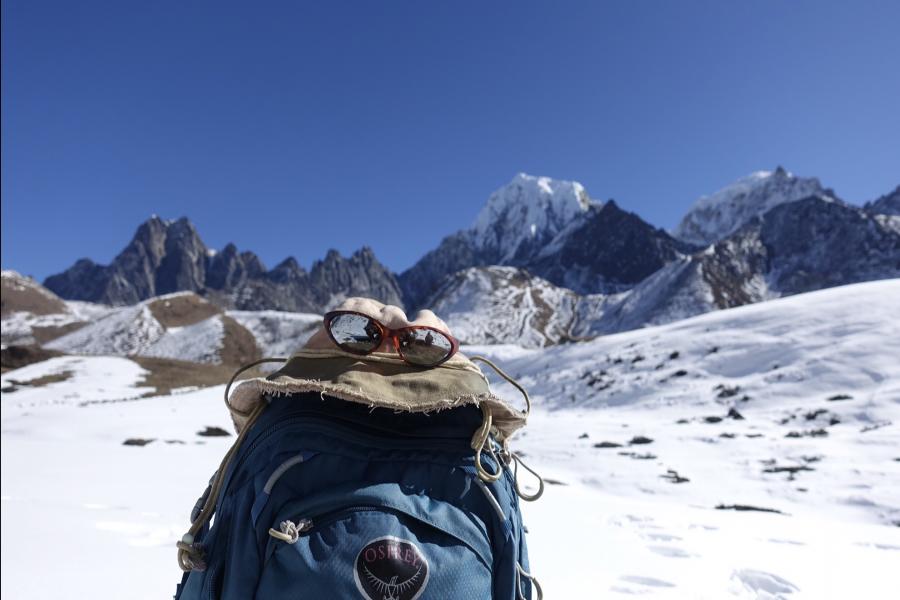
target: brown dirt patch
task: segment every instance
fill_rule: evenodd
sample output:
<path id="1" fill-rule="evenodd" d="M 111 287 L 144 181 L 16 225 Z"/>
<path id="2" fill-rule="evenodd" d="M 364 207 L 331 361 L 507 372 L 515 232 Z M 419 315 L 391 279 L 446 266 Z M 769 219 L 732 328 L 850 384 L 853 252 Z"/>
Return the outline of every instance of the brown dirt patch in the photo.
<path id="1" fill-rule="evenodd" d="M 196 363 L 165 358 L 133 356 L 128 357 L 150 373 L 136 385 L 143 387 L 153 387 L 156 391 L 147 395 L 167 395 L 174 389 L 191 386 L 206 387 L 227 383 L 234 370 L 231 366 Z"/>
<path id="2" fill-rule="evenodd" d="M 63 301 L 38 283 L 30 279 L 4 276 L 0 285 L 0 317 L 4 318 L 15 312 L 27 312 L 37 315 L 68 313 L 68 309 Z"/>
<path id="3" fill-rule="evenodd" d="M 16 369 L 51 358 L 64 355 L 60 352 L 46 349 L 33 345 L 13 345 L 0 350 L 0 372 L 5 372 Z"/>
<path id="4" fill-rule="evenodd" d="M 2 389 L 7 393 L 13 392 L 20 387 L 41 387 L 53 383 L 62 382 L 72 377 L 72 371 L 62 371 L 62 372 L 50 374 L 26 381 L 21 381 L 13 379 L 8 380 L 11 387 Z"/>
<path id="5" fill-rule="evenodd" d="M 155 319 L 166 328 L 187 326 L 197 323 L 222 312 L 219 308 L 195 294 L 184 294 L 172 298 L 158 299 L 149 303 L 148 307 Z"/>
<path id="6" fill-rule="evenodd" d="M 89 323 L 82 320 L 82 322 L 75 322 L 60 326 L 44 326 L 32 327 L 32 336 L 37 343 L 44 344 L 81 328 Z"/>
<path id="7" fill-rule="evenodd" d="M 209 387 L 227 383 L 237 368 L 233 365 L 196 363 L 172 359 L 137 356 L 131 356 L 128 358 L 150 372 L 137 385 L 141 387 L 153 387 L 156 391 L 145 394 L 146 396 L 170 394 L 173 389 L 192 386 L 203 387 Z M 262 376 L 264 372 L 254 368 L 242 373 L 240 379 Z"/>
<path id="8" fill-rule="evenodd" d="M 246 364 L 260 358 L 261 354 L 254 337 L 250 332 L 231 317 L 223 315 L 221 318 L 224 326 L 223 344 L 220 353 L 220 360 L 222 364 L 231 366 Z"/>

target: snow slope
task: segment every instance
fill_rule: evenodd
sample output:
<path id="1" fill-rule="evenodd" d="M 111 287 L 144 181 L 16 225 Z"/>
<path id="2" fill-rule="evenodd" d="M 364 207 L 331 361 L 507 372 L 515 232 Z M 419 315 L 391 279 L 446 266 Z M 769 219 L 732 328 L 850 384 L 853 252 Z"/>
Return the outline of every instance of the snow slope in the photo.
<path id="1" fill-rule="evenodd" d="M 511 445 L 549 481 L 544 498 L 524 506 L 532 568 L 549 598 L 773 598 L 891 598 L 896 588 L 895 573 L 900 555 L 900 338 L 900 279 L 847 286 L 705 315 L 680 322 L 547 349 L 494 346 L 466 348 L 494 357 L 533 392 L 535 408 L 528 427 Z M 188 512 L 233 438 L 196 436 L 206 426 L 230 427 L 220 386 L 166 397 L 141 398 L 141 370 L 126 358 L 62 357 L 2 375 L 2 400 L 1 477 L 3 598 L 51 598 L 62 588 L 73 598 L 169 598 L 180 575 L 175 565 L 174 542 L 186 529 Z M 53 587 L 34 585 L 46 575 L 47 545 L 60 560 L 53 560 Z M 717 505 L 750 505 L 782 511 L 775 513 L 715 509 Z M 37 387 L 40 378 L 67 371 L 70 379 Z M 123 446 L 127 438 L 154 440 L 143 446 Z M 726 417 L 732 407 L 743 419 Z M 508 386 L 496 390 L 515 398 Z"/>
<path id="2" fill-rule="evenodd" d="M 177 298 L 199 298 L 190 292 L 182 292 L 174 294 L 159 296 L 132 306 L 110 309 L 106 312 L 100 312 L 97 318 L 88 325 L 45 344 L 46 348 L 74 354 L 130 356 L 135 355 L 177 359 L 196 362 L 215 363 L 220 361 L 219 355 L 224 343 L 225 329 L 221 314 L 217 314 L 190 325 L 166 327 L 155 317 L 151 308 L 154 303 L 164 304 L 169 300 Z M 88 312 L 89 303 L 80 303 L 82 312 Z"/>
<path id="3" fill-rule="evenodd" d="M 578 297 L 574 292 L 557 286 L 515 267 L 486 267 L 463 270 L 450 277 L 427 305 L 447 323 L 455 337 L 465 343 L 494 343 L 513 340 L 526 347 L 541 347 L 567 339 L 574 316 L 574 307 Z"/>
<path id="4" fill-rule="evenodd" d="M 100 355 L 121 355 L 138 354 L 158 340 L 164 335 L 165 329 L 154 317 L 144 302 L 137 305 L 118 309 L 98 321 L 46 344 L 47 348 L 67 352 Z"/>
<path id="5" fill-rule="evenodd" d="M 0 276 L 0 287 L 2 287 L 2 320 L 0 338 L 3 346 L 36 344 L 65 333 L 85 323 L 100 318 L 112 309 L 106 306 L 74 301 L 64 301 L 31 278 L 10 270 L 3 270 Z"/>
<path id="6" fill-rule="evenodd" d="M 296 313 L 277 311 L 228 311 L 227 315 L 233 318 L 242 326 L 251 332 L 264 356 L 271 357 L 288 357 L 308 340 L 322 322 L 322 316 L 308 313 Z"/>

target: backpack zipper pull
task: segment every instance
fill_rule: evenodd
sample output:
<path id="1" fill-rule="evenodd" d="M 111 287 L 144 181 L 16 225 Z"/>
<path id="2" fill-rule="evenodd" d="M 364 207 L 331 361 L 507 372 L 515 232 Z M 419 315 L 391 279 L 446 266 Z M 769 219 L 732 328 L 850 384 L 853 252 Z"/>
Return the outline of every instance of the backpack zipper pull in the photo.
<path id="1" fill-rule="evenodd" d="M 268 532 L 270 536 L 290 544 L 294 544 L 299 538 L 300 534 L 310 530 L 314 524 L 311 519 L 299 519 L 297 523 L 287 520 L 281 522 L 278 531 L 271 527 Z"/>

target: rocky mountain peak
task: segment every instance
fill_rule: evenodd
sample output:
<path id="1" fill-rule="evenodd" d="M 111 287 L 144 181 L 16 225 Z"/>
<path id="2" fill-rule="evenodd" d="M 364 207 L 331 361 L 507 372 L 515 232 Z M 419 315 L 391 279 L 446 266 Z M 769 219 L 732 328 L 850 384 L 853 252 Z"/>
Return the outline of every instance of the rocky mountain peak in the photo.
<path id="1" fill-rule="evenodd" d="M 273 281 L 283 282 L 298 281 L 307 278 L 308 275 L 306 271 L 298 262 L 295 258 L 291 256 L 283 260 L 268 273 L 268 278 Z"/>
<path id="2" fill-rule="evenodd" d="M 704 196 L 697 200 L 679 224 L 674 233 L 676 238 L 692 244 L 706 245 L 727 237 L 755 217 L 760 216 L 776 206 L 813 196 L 836 200 L 834 192 L 823 187 L 817 178 L 804 178 L 796 176 L 780 166 L 774 171 L 758 171 L 746 176 L 708 196 Z"/>
<path id="3" fill-rule="evenodd" d="M 896 216 L 900 215 L 900 184 L 893 191 L 880 197 L 874 201 L 866 203 L 864 207 L 869 213 L 878 214 L 892 215 Z"/>
<path id="4" fill-rule="evenodd" d="M 583 186 L 577 182 L 558 180 L 519 173 L 510 182 L 493 193 L 479 213 L 470 231 L 474 245 L 494 258 L 497 264 L 514 261 L 532 253 L 534 248 L 547 242 L 568 224 L 587 210 L 591 202 Z"/>
<path id="5" fill-rule="evenodd" d="M 165 234 L 164 254 L 156 273 L 155 295 L 181 291 L 198 291 L 205 286 L 208 251 L 192 223 L 184 216 L 168 225 Z"/>
<path id="6" fill-rule="evenodd" d="M 318 312 L 349 295 L 364 295 L 402 306 L 403 302 L 395 276 L 377 260 L 371 248 L 364 246 L 345 259 L 333 248 L 307 272 L 294 257 L 288 257 L 269 272 L 254 252 L 240 251 L 234 243 L 227 244 L 220 252 L 210 251 L 203 242 L 193 224 L 185 216 L 171 222 L 154 216 L 139 226 L 133 238 L 122 252 L 108 265 L 99 265 L 84 258 L 64 272 L 47 278 L 45 285 L 62 297 L 116 305 L 134 304 L 157 295 L 186 291 L 202 294 L 221 306 L 246 310 L 274 309 L 287 311 Z"/>

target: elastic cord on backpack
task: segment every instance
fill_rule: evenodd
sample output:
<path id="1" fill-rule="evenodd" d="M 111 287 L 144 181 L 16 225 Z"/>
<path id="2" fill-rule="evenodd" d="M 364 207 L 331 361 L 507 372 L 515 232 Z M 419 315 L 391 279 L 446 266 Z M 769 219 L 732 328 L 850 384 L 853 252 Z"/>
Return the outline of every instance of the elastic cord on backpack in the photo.
<path id="1" fill-rule="evenodd" d="M 542 600 L 543 596 L 542 589 L 537 579 L 532 575 L 524 570 L 517 561 L 516 565 L 517 595 L 519 600 L 527 600 L 522 593 L 522 589 L 521 578 L 524 577 L 531 582 L 537 595 L 537 600 Z"/>
<path id="2" fill-rule="evenodd" d="M 205 493 L 205 501 L 199 513 L 193 521 L 188 531 L 176 545 L 178 549 L 178 565 L 184 571 L 201 570 L 205 568 L 201 549 L 196 543 L 195 537 L 211 519 L 215 509 L 227 469 L 253 424 L 265 408 L 266 403 L 259 403 L 249 411 L 240 410 L 232 406 L 229 400 L 230 389 L 239 375 L 247 370 L 264 363 L 277 362 L 286 362 L 285 358 L 263 358 L 241 367 L 233 374 L 226 386 L 224 396 L 226 407 L 232 412 L 247 419 L 237 438 L 224 457 L 208 489 Z"/>
<path id="3" fill-rule="evenodd" d="M 229 398 L 230 394 L 230 390 L 235 381 L 240 374 L 252 368 L 261 364 L 276 362 L 286 362 L 288 358 L 262 358 L 258 360 L 243 366 L 236 370 L 227 384 L 224 393 L 224 398 L 226 406 L 229 410 L 231 412 L 244 417 L 249 416 L 251 411 L 245 411 L 235 408 L 230 402 Z"/>
<path id="4" fill-rule="evenodd" d="M 515 453 L 511 453 L 510 455 L 514 464 L 513 477 L 515 490 L 518 496 L 523 500 L 529 502 L 535 501 L 541 497 L 545 488 L 545 484 L 542 477 L 525 463 L 522 460 L 519 455 Z M 538 483 L 538 490 L 533 494 L 527 494 L 522 491 L 519 485 L 518 478 L 518 466 L 520 465 L 537 479 Z"/>
<path id="5" fill-rule="evenodd" d="M 523 414 L 526 416 L 530 414 L 531 408 L 531 403 L 529 395 L 522 385 L 502 370 L 490 360 L 485 357 L 479 355 L 468 357 L 472 361 L 479 361 L 491 367 L 495 372 L 521 392 L 525 400 L 526 408 Z"/>
<path id="6" fill-rule="evenodd" d="M 484 416 L 482 424 L 473 437 L 472 446 L 475 451 L 476 470 L 479 478 L 488 483 L 496 481 L 502 476 L 502 467 L 493 449 L 490 439 L 490 435 L 492 427 L 492 413 L 490 408 L 482 403 L 482 411 Z M 517 454 L 510 452 L 506 449 L 507 440 L 503 440 L 504 448 L 502 453 L 514 463 L 513 477 L 515 491 L 520 498 L 525 501 L 534 501 L 541 497 L 544 491 L 544 482 L 541 476 L 521 460 Z M 525 400 L 526 407 L 524 413 L 527 417 L 531 410 L 531 403 L 529 395 L 523 386 L 487 358 L 480 356 L 472 356 L 469 360 L 481 362 L 491 367 L 495 372 L 521 392 Z M 518 468 L 519 464 L 536 478 L 538 482 L 538 491 L 533 494 L 526 494 L 520 487 L 518 481 Z M 489 473 L 481 464 L 481 454 L 485 446 L 498 465 L 497 473 Z"/>
<path id="7" fill-rule="evenodd" d="M 482 424 L 472 437 L 471 446 L 475 451 L 475 466 L 478 477 L 483 481 L 491 483 L 499 480 L 502 475 L 502 467 L 492 447 L 490 439 L 490 435 L 492 427 L 492 412 L 490 408 L 486 403 L 481 403 L 483 418 Z M 481 459 L 482 452 L 484 451 L 485 447 L 497 464 L 498 469 L 496 473 L 491 473 L 484 468 Z"/>
<path id="8" fill-rule="evenodd" d="M 259 403 L 250 413 L 246 424 L 221 462 L 200 514 L 192 524 L 188 531 L 176 545 L 178 549 L 177 557 L 179 566 L 183 571 L 202 570 L 206 567 L 203 559 L 202 550 L 195 542 L 196 536 L 208 522 L 214 513 L 226 472 L 231 462 L 252 426 L 266 407 L 266 403 Z"/>

